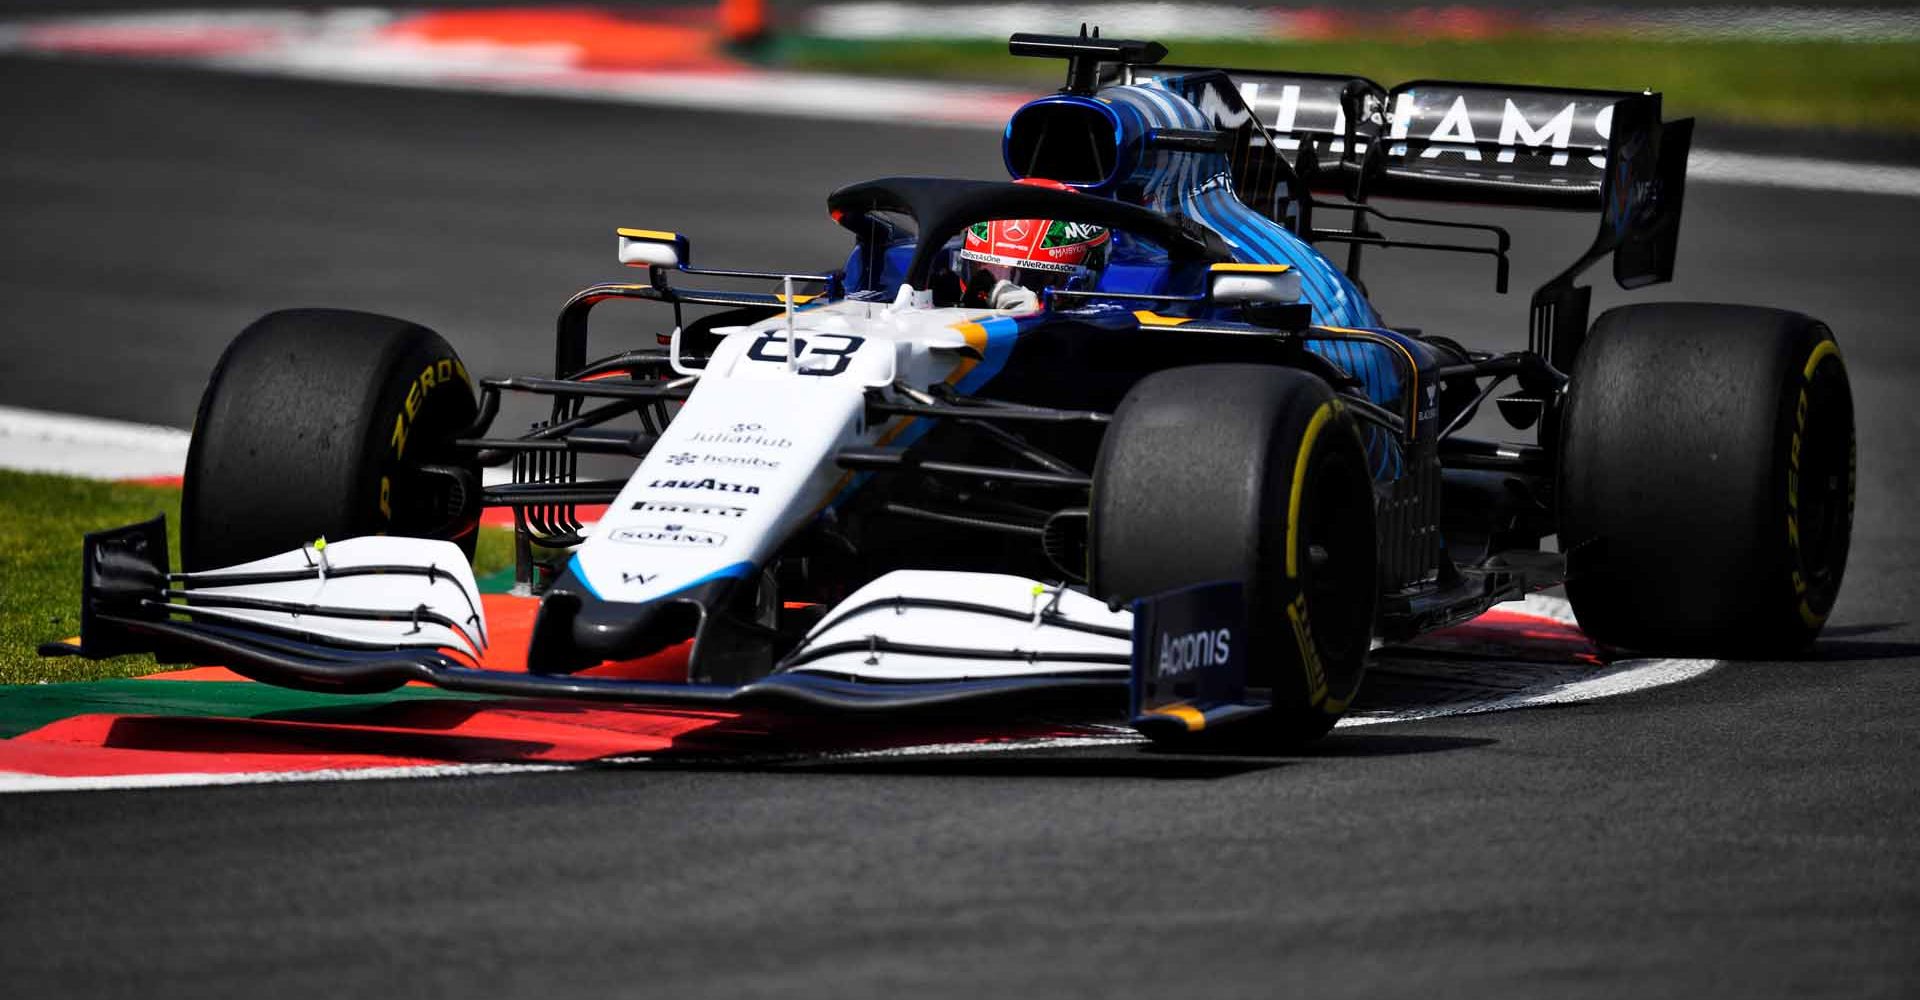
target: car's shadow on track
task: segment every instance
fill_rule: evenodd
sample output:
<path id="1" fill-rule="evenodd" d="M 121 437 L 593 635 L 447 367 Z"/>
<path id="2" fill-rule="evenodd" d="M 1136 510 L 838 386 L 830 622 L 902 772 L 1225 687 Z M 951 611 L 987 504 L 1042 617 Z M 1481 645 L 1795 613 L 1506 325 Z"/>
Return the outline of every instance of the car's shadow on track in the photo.
<path id="1" fill-rule="evenodd" d="M 1920 643 L 1897 641 L 1866 641 L 1844 638 L 1821 638 L 1804 654 L 1803 659 L 1826 662 L 1836 661 L 1905 659 L 1920 657 Z"/>
<path id="2" fill-rule="evenodd" d="M 915 755 L 909 748 L 897 756 L 740 762 L 709 758 L 695 760 L 651 759 L 649 769 L 843 775 L 948 777 L 1192 780 L 1215 780 L 1309 763 L 1316 759 L 1385 757 L 1471 749 L 1498 742 L 1490 739 L 1414 735 L 1335 733 L 1310 746 L 1284 754 L 1265 755 L 1232 750 L 1170 750 L 1138 743 L 1117 743 L 1111 747 Z"/>
<path id="3" fill-rule="evenodd" d="M 1412 734 L 1376 734 L 1337 730 L 1322 740 L 1303 749 L 1293 756 L 1304 758 L 1373 758 L 1434 753 L 1477 748 L 1494 744 L 1499 741 L 1488 738 L 1436 736 Z"/>
<path id="4" fill-rule="evenodd" d="M 968 778 L 1027 778 L 1193 780 L 1212 780 L 1283 767 L 1290 762 L 1274 759 L 1143 753 L 1138 747 L 1127 745 L 1113 749 L 1062 751 L 1010 752 L 913 757 L 909 756 L 850 760 L 803 761 L 738 769 L 717 763 L 708 766 L 728 770 L 776 771 L 786 774 L 810 774 Z"/>
<path id="5" fill-rule="evenodd" d="M 1878 622 L 1825 627 L 1821 633 L 1821 644 L 1837 638 L 1848 638 L 1883 633 L 1906 627 L 1910 622 Z"/>

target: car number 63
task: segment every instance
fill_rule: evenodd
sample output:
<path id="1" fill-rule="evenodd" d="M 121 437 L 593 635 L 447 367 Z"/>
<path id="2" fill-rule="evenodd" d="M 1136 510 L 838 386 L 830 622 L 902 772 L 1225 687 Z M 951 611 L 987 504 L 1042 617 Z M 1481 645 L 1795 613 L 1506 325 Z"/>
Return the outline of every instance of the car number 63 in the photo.
<path id="1" fill-rule="evenodd" d="M 846 334 L 820 333 L 811 338 L 793 337 L 795 348 L 800 356 L 812 355 L 834 358 L 831 366 L 823 368 L 801 367 L 797 374 L 816 376 L 834 376 L 846 371 L 850 364 L 852 355 L 864 344 L 865 338 Z M 766 331 L 748 348 L 747 355 L 753 361 L 785 364 L 789 357 L 775 346 L 783 345 L 789 335 L 784 331 Z M 820 342 L 827 339 L 842 341 L 836 346 L 825 346 Z"/>

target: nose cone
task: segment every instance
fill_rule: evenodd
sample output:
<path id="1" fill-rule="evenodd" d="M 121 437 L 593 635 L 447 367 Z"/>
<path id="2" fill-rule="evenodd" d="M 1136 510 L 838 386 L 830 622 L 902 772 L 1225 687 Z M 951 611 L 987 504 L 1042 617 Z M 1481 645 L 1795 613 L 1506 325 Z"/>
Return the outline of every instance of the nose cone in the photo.
<path id="1" fill-rule="evenodd" d="M 737 581 L 731 578 L 710 579 L 668 596 L 643 603 L 614 602 L 600 599 L 569 568 L 555 580 L 541 604 L 530 645 L 528 670 L 543 674 L 570 674 L 609 660 L 638 659 L 697 636 L 712 609 L 726 607 Z"/>

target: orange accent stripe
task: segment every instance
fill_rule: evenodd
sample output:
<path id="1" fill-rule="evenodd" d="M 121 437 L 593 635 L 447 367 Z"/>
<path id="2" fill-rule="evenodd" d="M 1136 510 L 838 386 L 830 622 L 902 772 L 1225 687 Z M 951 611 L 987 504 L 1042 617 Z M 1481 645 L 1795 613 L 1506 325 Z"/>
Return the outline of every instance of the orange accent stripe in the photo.
<path id="1" fill-rule="evenodd" d="M 965 322 L 954 324 L 951 328 L 963 334 L 969 347 L 984 358 L 989 339 L 987 332 L 979 323 Z M 956 365 L 955 370 L 943 381 L 952 386 L 965 377 L 980 362 L 973 358 L 963 357 Z"/>
<path id="2" fill-rule="evenodd" d="M 1283 273 L 1292 269 L 1290 265 L 1278 264 L 1236 263 L 1216 263 L 1209 266 L 1209 271 L 1213 273 Z"/>
<path id="3" fill-rule="evenodd" d="M 1162 316 L 1154 312 L 1142 310 L 1135 311 L 1134 315 L 1138 323 L 1143 326 L 1164 327 L 1176 327 L 1191 322 L 1191 318 Z"/>
<path id="4" fill-rule="evenodd" d="M 1318 326 L 1311 329 L 1347 334 L 1358 338 L 1387 344 L 1400 351 L 1406 358 L 1409 364 L 1410 387 L 1407 407 L 1405 436 L 1410 439 L 1414 436 L 1420 402 L 1419 395 L 1419 366 L 1411 353 L 1405 346 L 1394 339 L 1372 330 L 1327 326 Z"/>
<path id="5" fill-rule="evenodd" d="M 1200 711 L 1189 705 L 1182 704 L 1163 707 L 1151 710 L 1144 714 L 1166 716 L 1179 720 L 1187 727 L 1188 731 L 1201 731 L 1205 725 L 1205 717 Z"/>

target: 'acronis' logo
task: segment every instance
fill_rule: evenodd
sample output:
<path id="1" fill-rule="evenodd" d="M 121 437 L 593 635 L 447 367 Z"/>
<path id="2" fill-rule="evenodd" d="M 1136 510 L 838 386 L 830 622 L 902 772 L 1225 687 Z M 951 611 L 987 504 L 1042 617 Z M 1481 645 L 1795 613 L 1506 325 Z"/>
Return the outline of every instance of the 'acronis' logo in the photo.
<path id="1" fill-rule="evenodd" d="M 1209 629 L 1177 635 L 1162 635 L 1156 669 L 1156 677 L 1163 678 L 1178 676 L 1199 669 L 1224 665 L 1229 658 L 1232 637 L 1230 628 Z"/>

